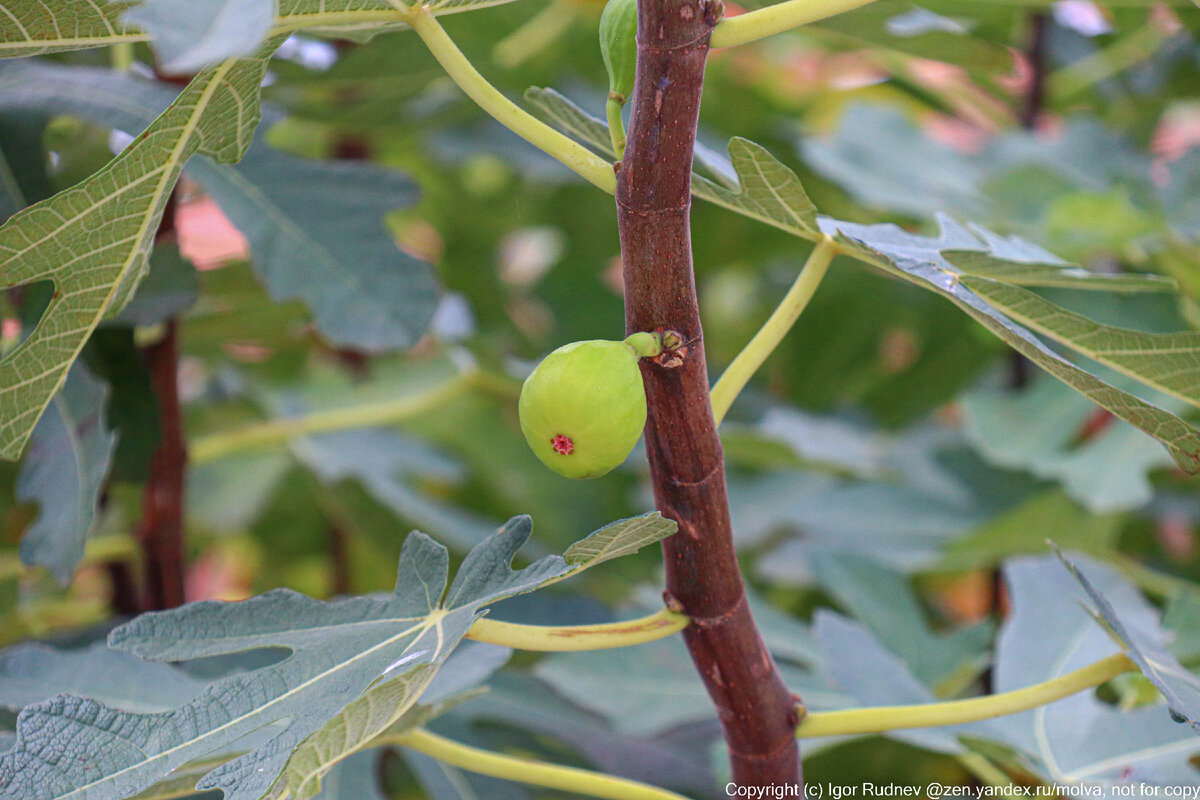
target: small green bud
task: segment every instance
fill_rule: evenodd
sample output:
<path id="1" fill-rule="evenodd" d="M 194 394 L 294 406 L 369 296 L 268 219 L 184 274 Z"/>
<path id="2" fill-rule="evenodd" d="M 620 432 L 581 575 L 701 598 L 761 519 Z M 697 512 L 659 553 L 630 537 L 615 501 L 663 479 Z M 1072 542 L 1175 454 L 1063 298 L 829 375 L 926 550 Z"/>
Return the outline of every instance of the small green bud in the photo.
<path id="1" fill-rule="evenodd" d="M 568 344 L 550 353 L 524 382 L 519 401 L 519 414 L 522 430 L 534 454 L 553 471 L 568 478 L 579 479 L 600 477 L 622 463 L 634 447 L 643 430 L 647 415 L 645 391 L 634 347 L 624 342 L 593 340 Z"/>
<path id="2" fill-rule="evenodd" d="M 610 98 L 616 99 L 621 105 L 632 94 L 634 86 L 636 57 L 637 0 L 608 0 L 602 13 L 599 25 L 599 32 L 602 55 L 609 77 Z"/>
<path id="3" fill-rule="evenodd" d="M 650 358 L 660 355 L 663 349 L 663 339 L 661 333 L 637 332 L 627 337 L 623 342 L 632 348 L 637 356 Z"/>

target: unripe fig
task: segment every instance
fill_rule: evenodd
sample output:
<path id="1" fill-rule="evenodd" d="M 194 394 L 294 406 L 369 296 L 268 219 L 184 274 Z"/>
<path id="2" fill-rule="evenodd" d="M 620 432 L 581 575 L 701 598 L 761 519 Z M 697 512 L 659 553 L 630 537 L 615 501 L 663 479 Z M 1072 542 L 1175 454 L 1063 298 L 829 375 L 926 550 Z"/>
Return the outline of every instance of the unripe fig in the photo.
<path id="1" fill-rule="evenodd" d="M 608 0 L 602 13 L 599 25 L 599 32 L 602 55 L 609 77 L 611 98 L 614 94 L 622 105 L 632 93 L 634 86 L 636 56 L 637 0 Z"/>
<path id="2" fill-rule="evenodd" d="M 619 465 L 632 450 L 643 430 L 647 414 L 645 392 L 635 347 L 643 350 L 645 342 L 636 339 L 633 344 L 618 341 L 592 340 L 568 344 L 550 353 L 528 377 L 522 388 L 519 403 L 519 413 L 522 430 L 531 448 L 541 461 L 558 474 L 575 479 L 599 477 Z"/>

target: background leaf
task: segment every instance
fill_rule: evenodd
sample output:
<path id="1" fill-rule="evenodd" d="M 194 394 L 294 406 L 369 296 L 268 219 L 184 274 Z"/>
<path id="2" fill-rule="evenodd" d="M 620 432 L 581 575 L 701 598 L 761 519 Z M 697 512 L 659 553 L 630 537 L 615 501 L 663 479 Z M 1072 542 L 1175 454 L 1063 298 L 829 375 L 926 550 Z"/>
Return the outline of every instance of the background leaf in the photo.
<path id="1" fill-rule="evenodd" d="M 22 501 L 39 503 L 38 517 L 25 533 L 21 547 L 22 560 L 27 564 L 46 566 L 62 584 L 68 582 L 83 556 L 87 536 L 92 529 L 99 500 L 117 439 L 105 420 L 107 388 L 89 374 L 84 364 L 76 364 L 70 371 L 62 388 L 51 401 L 32 434 L 29 452 L 17 482 L 16 493 Z"/>
<path id="2" fill-rule="evenodd" d="M 142 712 L 165 711 L 186 703 L 202 692 L 208 683 L 170 665 L 146 662 L 128 654 L 110 649 L 101 641 L 84 648 L 69 650 L 56 649 L 43 644 L 22 644 L 0 651 L 0 704 L 13 711 L 44 701 L 58 694 L 68 692 L 92 698 L 123 709 Z"/>
<path id="3" fill-rule="evenodd" d="M 1041 708 L 990 721 L 990 729 L 1031 756 L 1037 771 L 1055 782 L 1090 781 L 1110 782 L 1131 780 L 1168 785 L 1189 784 L 1196 774 L 1187 759 L 1200 750 L 1200 741 L 1189 727 L 1174 723 L 1163 704 L 1154 703 L 1124 711 L 1103 701 L 1093 692 L 1081 692 Z M 1071 577 L 1052 554 L 1040 557 L 1015 559 L 1006 566 L 1005 577 L 1013 599 L 1013 613 L 1003 626 L 998 640 L 994 678 L 995 691 L 1008 691 L 1033 684 L 1079 668 L 1120 650 L 1116 644 L 1077 601 Z M 1114 604 L 1141 628 L 1157 638 L 1163 635 L 1157 624 L 1158 615 L 1133 588 L 1110 570 L 1080 558 Z"/>
<path id="4" fill-rule="evenodd" d="M 275 16 L 275 0 L 144 0 L 123 13 L 121 21 L 137 28 L 149 35 L 162 62 L 162 69 L 170 74 L 194 72 L 226 58 L 247 56 L 257 50 L 267 36 Z"/>
<path id="5" fill-rule="evenodd" d="M 1084 441 L 1079 441 L 1080 433 L 1102 413 L 1095 405 L 1060 383 L 1043 379 L 1034 381 L 1022 394 L 974 391 L 963 396 L 964 426 L 969 437 L 992 462 L 1005 467 L 1027 469 L 1036 476 L 1058 480 L 1071 497 L 1096 513 L 1141 506 L 1154 495 L 1149 477 L 1150 471 L 1172 464 L 1170 458 L 1155 443 L 1124 421 L 1114 419 Z M 1125 382 L 1118 376 L 1116 383 Z"/>
<path id="6" fill-rule="evenodd" d="M 428 265 L 399 250 L 381 221 L 386 212 L 415 200 L 415 187 L 404 174 L 365 163 L 313 161 L 286 154 L 268 145 L 260 131 L 236 167 L 199 160 L 192 162 L 187 172 L 201 182 L 249 240 L 256 268 L 275 299 L 302 298 L 309 306 L 322 333 L 337 344 L 375 352 L 414 345 L 427 328 L 437 305 L 437 289 Z M 120 130 L 134 131 L 149 123 L 171 94 L 161 85 L 99 69 L 18 64 L 0 70 L 0 105 L 76 114 Z M 280 119 L 279 113 L 266 110 L 265 130 Z"/>
<path id="7" fill-rule="evenodd" d="M 902 575 L 867 559 L 840 554 L 824 553 L 813 560 L 814 572 L 828 592 L 857 619 L 862 620 L 890 651 L 904 660 L 914 675 L 925 685 L 941 690 L 956 689 L 973 681 L 988 664 L 987 648 L 993 633 L 990 625 L 984 624 L 962 630 L 937 633 L 931 630 L 915 594 Z M 851 655 L 837 655 L 843 664 L 866 664 L 870 661 Z M 839 651 L 826 642 L 825 651 L 833 657 Z M 918 701 L 895 701 L 892 705 Z M 874 705 L 887 704 L 873 701 Z"/>

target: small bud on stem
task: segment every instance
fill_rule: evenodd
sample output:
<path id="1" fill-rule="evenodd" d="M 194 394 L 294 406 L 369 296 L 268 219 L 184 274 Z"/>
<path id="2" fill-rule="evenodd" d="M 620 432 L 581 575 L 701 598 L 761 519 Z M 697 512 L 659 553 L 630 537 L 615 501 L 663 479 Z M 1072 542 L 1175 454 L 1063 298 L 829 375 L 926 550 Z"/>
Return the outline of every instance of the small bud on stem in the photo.
<path id="1" fill-rule="evenodd" d="M 629 336 L 624 340 L 625 344 L 629 345 L 639 357 L 652 358 L 659 355 L 663 350 L 663 335 L 659 333 L 637 332 Z"/>

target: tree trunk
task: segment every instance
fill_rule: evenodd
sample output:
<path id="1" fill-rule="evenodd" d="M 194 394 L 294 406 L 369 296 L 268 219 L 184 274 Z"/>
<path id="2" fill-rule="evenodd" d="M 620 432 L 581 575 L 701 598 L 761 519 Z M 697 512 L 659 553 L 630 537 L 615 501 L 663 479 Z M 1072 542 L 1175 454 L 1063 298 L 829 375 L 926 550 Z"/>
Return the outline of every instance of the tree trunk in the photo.
<path id="1" fill-rule="evenodd" d="M 801 778 L 799 751 L 794 735 L 798 702 L 783 683 L 750 613 L 732 539 L 722 450 L 708 396 L 709 386 L 693 276 L 689 225 L 691 164 L 709 35 L 723 12 L 719 0 L 642 0 L 639 4 L 637 75 L 627 150 L 618 168 L 617 203 L 623 259 L 627 332 L 669 329 L 681 333 L 689 346 L 681 365 L 673 368 L 642 360 L 649 408 L 645 437 L 657 508 L 679 523 L 679 533 L 664 542 L 668 595 L 693 620 L 683 635 L 719 715 L 730 754 L 734 782 L 746 786 L 799 785 Z"/>

